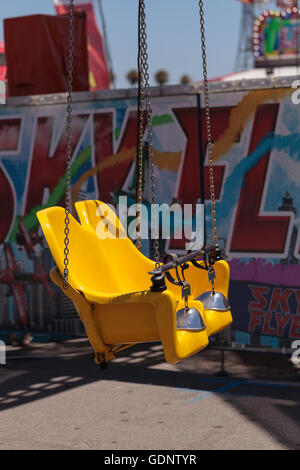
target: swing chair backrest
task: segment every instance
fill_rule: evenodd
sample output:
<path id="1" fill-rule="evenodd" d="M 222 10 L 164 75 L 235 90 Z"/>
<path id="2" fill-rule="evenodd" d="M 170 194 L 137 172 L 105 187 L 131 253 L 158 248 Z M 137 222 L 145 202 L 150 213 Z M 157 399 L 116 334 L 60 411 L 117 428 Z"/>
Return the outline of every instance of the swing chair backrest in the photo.
<path id="1" fill-rule="evenodd" d="M 148 271 L 154 270 L 154 263 L 149 260 L 138 251 L 126 235 L 124 229 L 111 209 L 104 204 L 97 201 L 97 203 L 102 204 L 103 211 L 96 213 L 96 201 L 89 201 L 76 204 L 82 226 L 70 214 L 69 257 L 69 273 L 68 282 L 75 290 L 82 291 L 101 292 L 105 294 L 120 294 L 129 292 L 149 289 L 151 283 Z M 60 207 L 53 207 L 36 213 L 41 224 L 51 252 L 60 272 L 64 273 L 64 236 L 65 214 L 64 209 Z M 110 238 L 116 229 L 120 231 L 125 238 Z M 111 231 L 107 239 L 96 235 L 102 235 Z M 105 216 L 98 216 L 101 212 Z"/>
<path id="2" fill-rule="evenodd" d="M 111 274 L 111 269 L 106 259 L 102 254 L 102 250 L 97 238 L 89 231 L 85 229 L 70 215 L 70 222 L 69 227 L 70 231 L 69 240 L 69 270 L 68 283 L 76 290 L 81 291 L 85 290 L 87 286 L 91 291 L 101 291 L 105 293 L 109 293 L 118 292 L 120 289 L 116 279 Z M 64 238 L 65 212 L 62 207 L 53 207 L 39 212 L 37 214 L 49 247 L 59 271 L 63 274 L 64 270 Z"/>
<path id="3" fill-rule="evenodd" d="M 82 226 L 97 236 L 104 257 L 113 269 L 114 276 L 119 278 L 123 288 L 127 291 L 142 290 L 149 290 L 151 282 L 148 272 L 153 270 L 155 266 L 154 262 L 150 260 L 141 253 L 127 236 L 125 229 L 119 219 L 111 208 L 103 202 L 90 200 L 79 202 L 75 204 L 78 215 Z"/>

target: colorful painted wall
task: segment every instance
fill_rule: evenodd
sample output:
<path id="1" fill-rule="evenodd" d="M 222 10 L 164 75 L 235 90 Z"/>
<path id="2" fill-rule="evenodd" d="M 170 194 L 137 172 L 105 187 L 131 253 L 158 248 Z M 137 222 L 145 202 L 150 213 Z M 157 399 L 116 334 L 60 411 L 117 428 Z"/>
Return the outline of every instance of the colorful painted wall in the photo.
<path id="1" fill-rule="evenodd" d="M 300 338 L 300 135 L 300 106 L 292 103 L 291 96 L 294 91 L 290 88 L 274 88 L 261 90 L 216 92 L 211 95 L 211 113 L 214 148 L 216 204 L 219 242 L 231 267 L 230 300 L 234 316 L 235 341 L 279 347 L 284 342 Z M 72 305 L 49 280 L 47 274 L 53 262 L 42 236 L 35 213 L 41 208 L 64 203 L 65 134 L 65 106 L 57 96 L 45 104 L 41 100 L 32 104 L 15 99 L 0 107 L 0 273 L 0 328 L 4 337 L 9 331 L 27 328 L 38 337 L 57 337 L 63 335 L 83 334 L 83 329 Z M 133 195 L 134 168 L 137 118 L 135 98 L 120 97 L 120 92 L 111 93 L 112 99 L 98 99 L 97 95 L 87 94 L 87 99 L 80 95 L 74 104 L 74 118 L 72 174 L 74 199 L 99 199 L 112 203 L 119 194 Z M 157 202 L 172 202 L 193 203 L 205 196 L 207 241 L 210 237 L 210 218 L 206 129 L 203 110 L 198 109 L 197 94 L 190 92 L 153 98 L 153 133 Z M 162 247 L 167 251 L 182 250 L 180 243 L 170 240 Z M 206 184 L 201 189 L 201 173 Z"/>

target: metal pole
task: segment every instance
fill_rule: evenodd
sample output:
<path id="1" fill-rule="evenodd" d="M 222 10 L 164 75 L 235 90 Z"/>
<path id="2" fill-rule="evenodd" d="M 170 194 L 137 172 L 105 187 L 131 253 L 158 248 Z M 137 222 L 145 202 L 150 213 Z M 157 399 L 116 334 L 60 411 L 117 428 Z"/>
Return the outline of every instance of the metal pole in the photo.
<path id="1" fill-rule="evenodd" d="M 223 348 L 221 351 L 221 363 L 219 372 L 216 373 L 215 376 L 220 377 L 227 377 L 228 375 L 227 371 L 225 369 L 225 351 Z"/>

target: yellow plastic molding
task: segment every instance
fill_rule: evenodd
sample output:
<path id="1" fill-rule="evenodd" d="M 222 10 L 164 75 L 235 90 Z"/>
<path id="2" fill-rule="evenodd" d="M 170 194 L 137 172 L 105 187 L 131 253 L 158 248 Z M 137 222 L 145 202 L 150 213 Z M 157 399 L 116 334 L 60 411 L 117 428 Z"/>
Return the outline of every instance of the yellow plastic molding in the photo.
<path id="1" fill-rule="evenodd" d="M 69 270 L 68 287 L 64 288 L 62 274 L 64 270 L 64 243 L 65 213 L 63 207 L 52 207 L 38 212 L 37 216 L 56 264 L 50 274 L 51 278 L 73 302 L 86 330 L 90 342 L 95 352 L 96 361 L 109 361 L 123 345 L 145 342 L 161 341 L 166 361 L 170 363 L 176 363 L 204 349 L 208 344 L 208 337 L 227 327 L 232 321 L 231 313 L 204 310 L 202 303 L 195 299 L 202 293 L 211 289 L 206 272 L 191 266 L 186 272 L 186 278 L 191 284 L 191 297 L 188 306 L 195 307 L 200 313 L 206 326 L 206 330 L 200 331 L 178 330 L 176 313 L 182 306 L 181 289 L 167 282 L 167 290 L 160 293 L 150 291 L 151 279 L 148 273 L 154 269 L 154 262 L 145 257 L 135 246 L 127 236 L 119 220 L 111 209 L 101 201 L 86 201 L 75 204 L 81 225 L 70 214 Z M 225 261 L 218 261 L 215 265 L 216 277 L 215 288 L 227 297 L 229 281 L 229 267 Z"/>

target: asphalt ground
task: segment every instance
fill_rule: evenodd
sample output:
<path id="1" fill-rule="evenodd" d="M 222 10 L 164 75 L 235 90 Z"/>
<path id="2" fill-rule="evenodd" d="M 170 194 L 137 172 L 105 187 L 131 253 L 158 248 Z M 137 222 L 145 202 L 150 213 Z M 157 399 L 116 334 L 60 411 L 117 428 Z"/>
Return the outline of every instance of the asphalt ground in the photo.
<path id="1" fill-rule="evenodd" d="M 219 376 L 221 352 L 209 349 L 175 366 L 165 364 L 160 344 L 138 345 L 122 353 L 104 370 L 92 363 L 90 347 L 86 338 L 59 343 L 32 344 L 25 348 L 7 347 L 7 364 L 0 367 L 0 450 L 54 450 L 83 449 L 125 450 L 129 449 L 146 450 L 295 450 L 300 449 L 300 383 L 297 369 L 291 364 L 288 356 L 242 352 L 225 352 L 225 366 L 228 376 Z"/>

